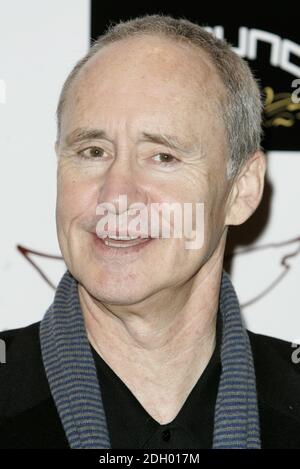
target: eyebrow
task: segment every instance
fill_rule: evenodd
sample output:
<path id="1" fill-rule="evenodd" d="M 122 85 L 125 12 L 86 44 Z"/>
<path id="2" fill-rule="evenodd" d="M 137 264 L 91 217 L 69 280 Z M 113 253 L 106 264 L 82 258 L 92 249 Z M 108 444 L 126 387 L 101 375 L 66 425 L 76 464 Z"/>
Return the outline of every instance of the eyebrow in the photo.
<path id="1" fill-rule="evenodd" d="M 180 140 L 177 136 L 164 133 L 158 133 L 142 132 L 139 142 L 148 142 L 160 144 L 164 145 L 177 151 L 190 153 L 194 151 L 200 151 L 195 142 L 187 142 Z M 111 142 L 113 141 L 108 137 L 106 132 L 102 129 L 94 129 L 78 128 L 68 134 L 65 140 L 67 146 L 69 146 L 85 141 L 96 139 L 105 139 Z"/>
<path id="2" fill-rule="evenodd" d="M 65 139 L 66 145 L 69 146 L 84 141 L 96 139 L 108 139 L 108 137 L 105 131 L 100 129 L 93 129 L 77 128 L 69 134 L 67 136 Z"/>
<path id="3" fill-rule="evenodd" d="M 196 149 L 195 142 L 187 142 L 180 139 L 174 135 L 170 135 L 163 133 L 158 134 L 156 133 L 143 132 L 140 141 L 145 142 L 149 142 L 161 144 L 177 151 L 190 153 Z"/>

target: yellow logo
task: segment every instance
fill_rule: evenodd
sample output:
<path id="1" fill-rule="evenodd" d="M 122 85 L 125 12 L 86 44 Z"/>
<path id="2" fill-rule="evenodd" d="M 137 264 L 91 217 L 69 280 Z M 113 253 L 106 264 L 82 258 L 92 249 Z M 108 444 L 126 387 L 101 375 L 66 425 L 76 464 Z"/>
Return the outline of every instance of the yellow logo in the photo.
<path id="1" fill-rule="evenodd" d="M 276 127 L 280 126 L 287 127 L 292 127 L 298 119 L 300 121 L 300 103 L 294 103 L 292 100 L 292 93 L 284 93 L 284 92 L 275 94 L 273 89 L 270 87 L 265 87 L 263 91 L 265 96 L 264 109 L 264 127 Z"/>

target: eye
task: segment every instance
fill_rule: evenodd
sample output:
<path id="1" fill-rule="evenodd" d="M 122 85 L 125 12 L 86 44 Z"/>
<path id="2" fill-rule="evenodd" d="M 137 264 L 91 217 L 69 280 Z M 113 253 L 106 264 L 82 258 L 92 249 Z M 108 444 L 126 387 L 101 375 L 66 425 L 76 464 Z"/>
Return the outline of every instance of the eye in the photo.
<path id="1" fill-rule="evenodd" d="M 156 155 L 152 158 L 160 163 L 162 163 L 168 165 L 168 164 L 172 164 L 178 161 L 177 158 L 170 154 L 164 153 L 160 153 Z M 158 161 L 157 159 L 158 157 Z"/>
<path id="2" fill-rule="evenodd" d="M 78 152 L 78 155 L 83 157 L 92 159 L 101 158 L 103 157 L 104 150 L 102 148 L 98 147 L 88 147 Z"/>

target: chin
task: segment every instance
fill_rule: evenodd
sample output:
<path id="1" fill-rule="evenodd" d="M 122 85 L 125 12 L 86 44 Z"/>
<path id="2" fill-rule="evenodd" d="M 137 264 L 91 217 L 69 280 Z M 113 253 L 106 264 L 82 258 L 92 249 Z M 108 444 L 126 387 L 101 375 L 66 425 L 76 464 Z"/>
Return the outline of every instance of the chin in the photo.
<path id="1" fill-rule="evenodd" d="M 107 288 L 103 289 L 103 287 L 99 288 L 97 285 L 91 286 L 91 289 L 88 289 L 88 284 L 87 287 L 88 293 L 92 295 L 95 299 L 105 304 L 116 305 L 129 305 L 136 304 L 144 300 L 148 295 L 149 297 L 149 292 L 143 291 L 139 291 L 138 287 L 132 291 L 132 294 L 126 286 L 124 281 L 124 286 L 116 285 L 111 288 Z"/>
<path id="2" fill-rule="evenodd" d="M 133 274 L 126 274 L 120 270 L 119 272 L 105 271 L 99 269 L 93 273 L 91 268 L 88 273 L 85 268 L 77 277 L 79 282 L 87 292 L 90 295 L 97 300 L 104 303 L 124 305 L 128 305 L 137 303 L 148 297 L 151 293 L 150 289 L 142 279 Z"/>

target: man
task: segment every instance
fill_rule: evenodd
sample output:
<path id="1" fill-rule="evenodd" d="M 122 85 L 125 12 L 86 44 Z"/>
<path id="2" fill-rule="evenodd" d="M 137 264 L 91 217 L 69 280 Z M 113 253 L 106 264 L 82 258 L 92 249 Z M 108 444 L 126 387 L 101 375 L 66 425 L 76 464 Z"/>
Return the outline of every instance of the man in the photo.
<path id="1" fill-rule="evenodd" d="M 263 191 L 266 160 L 260 147 L 262 103 L 258 86 L 246 63 L 231 50 L 229 45 L 215 38 L 201 27 L 186 20 L 157 15 L 148 15 L 113 26 L 94 44 L 87 55 L 75 67 L 64 84 L 58 107 L 58 133 L 55 147 L 58 159 L 56 220 L 59 243 L 67 269 L 57 288 L 54 300 L 41 321 L 21 329 L 3 332 L 0 337 L 7 342 L 7 363 L 1 366 L 1 447 L 25 448 L 273 448 L 300 447 L 300 392 L 299 369 L 292 361 L 290 343 L 248 332 L 243 327 L 237 298 L 227 273 L 222 269 L 228 226 L 244 223 L 259 205 Z M 192 211 L 190 229 L 181 236 L 174 236 L 176 215 L 169 223 L 173 236 L 163 236 L 161 222 L 155 237 L 144 222 L 143 231 L 128 226 L 137 207 L 156 208 L 159 221 L 163 221 L 163 204 L 177 208 L 196 207 L 200 202 L 204 208 L 202 223 L 198 223 L 197 212 Z M 104 217 L 104 207 L 109 227 L 106 231 L 99 223 Z M 128 225 L 114 225 L 112 220 L 123 220 L 126 212 Z M 201 242 L 191 248 L 186 242 L 195 238 Z M 120 198 L 125 196 L 127 205 L 120 204 Z M 152 211 L 148 222 L 153 229 Z"/>

